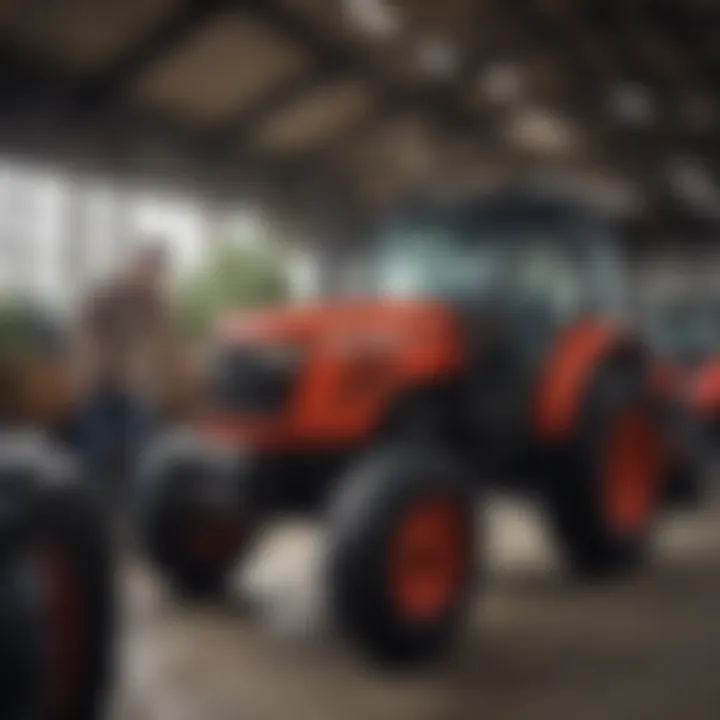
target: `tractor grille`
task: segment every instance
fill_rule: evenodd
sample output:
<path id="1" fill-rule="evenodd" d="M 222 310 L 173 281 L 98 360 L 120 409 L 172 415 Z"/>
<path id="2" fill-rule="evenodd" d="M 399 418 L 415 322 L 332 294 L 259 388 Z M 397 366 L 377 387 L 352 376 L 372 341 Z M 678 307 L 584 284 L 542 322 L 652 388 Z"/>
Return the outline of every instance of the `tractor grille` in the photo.
<path id="1" fill-rule="evenodd" d="M 209 393 L 211 405 L 220 410 L 236 413 L 270 415 L 280 412 L 285 406 L 296 380 L 299 368 L 294 365 L 280 364 L 270 361 L 263 347 L 235 347 L 225 348 L 217 352 L 211 362 L 209 370 Z"/>

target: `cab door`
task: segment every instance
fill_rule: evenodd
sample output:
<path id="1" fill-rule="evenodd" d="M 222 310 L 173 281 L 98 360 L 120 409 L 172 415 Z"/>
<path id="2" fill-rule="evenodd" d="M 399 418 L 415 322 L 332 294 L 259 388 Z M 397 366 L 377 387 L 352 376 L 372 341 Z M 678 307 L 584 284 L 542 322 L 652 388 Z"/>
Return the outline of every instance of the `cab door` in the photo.
<path id="1" fill-rule="evenodd" d="M 596 258 L 579 225 L 562 223 L 540 225 L 529 223 L 516 224 L 515 232 L 507 237 L 508 272 L 501 302 L 497 307 L 492 331 L 484 334 L 488 340 L 475 362 L 472 399 L 474 419 L 483 456 L 489 459 L 494 468 L 516 475 L 532 461 L 533 433 L 531 414 L 540 371 L 563 330 L 586 317 L 604 312 Z"/>

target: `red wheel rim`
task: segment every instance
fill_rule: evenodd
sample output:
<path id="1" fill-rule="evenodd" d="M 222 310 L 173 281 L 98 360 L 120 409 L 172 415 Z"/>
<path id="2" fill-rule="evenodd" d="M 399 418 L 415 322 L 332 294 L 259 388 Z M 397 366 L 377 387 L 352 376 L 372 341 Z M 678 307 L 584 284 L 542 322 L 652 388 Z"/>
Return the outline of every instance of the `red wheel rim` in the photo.
<path id="1" fill-rule="evenodd" d="M 88 661 L 87 648 L 86 603 L 76 565 L 67 553 L 57 548 L 42 548 L 35 554 L 43 595 L 43 613 L 45 625 L 45 637 L 47 650 L 44 689 L 43 711 L 40 716 L 44 720 L 73 720 L 77 717 L 82 699 L 81 694 Z"/>
<path id="2" fill-rule="evenodd" d="M 426 622 L 438 619 L 452 606 L 459 597 L 467 571 L 469 537 L 463 510 L 449 499 L 435 498 L 420 501 L 411 506 L 401 519 L 391 544 L 390 571 L 390 584 L 395 603 L 401 615 L 411 621 Z"/>
<path id="3" fill-rule="evenodd" d="M 622 415 L 611 430 L 607 450 L 605 474 L 606 513 L 611 524 L 620 534 L 631 534 L 641 529 L 652 516 L 658 491 L 661 466 L 661 459 L 657 433 L 651 421 L 643 411 L 635 410 Z"/>

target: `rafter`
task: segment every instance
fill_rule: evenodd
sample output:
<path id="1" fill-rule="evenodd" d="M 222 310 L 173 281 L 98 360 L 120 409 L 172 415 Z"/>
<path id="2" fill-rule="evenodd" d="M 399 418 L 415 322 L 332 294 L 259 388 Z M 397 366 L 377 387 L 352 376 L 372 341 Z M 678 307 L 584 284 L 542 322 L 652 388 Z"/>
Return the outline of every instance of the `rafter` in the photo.
<path id="1" fill-rule="evenodd" d="M 567 10 L 576 26 L 585 29 L 575 33 L 560 32 L 555 23 L 556 17 L 544 7 L 530 4 L 534 11 L 526 20 L 528 26 L 533 27 L 546 43 L 547 51 L 557 53 L 559 63 L 564 59 L 573 97 L 582 99 L 574 105 L 584 122 L 598 126 L 603 145 L 628 176 L 639 186 L 645 188 L 647 200 L 652 213 L 676 213 L 691 216 L 697 213 L 697 209 L 687 204 L 666 181 L 666 160 L 670 156 L 668 150 L 650 128 L 621 126 L 608 117 L 608 97 L 619 77 L 626 71 L 632 80 L 632 70 L 642 70 L 623 51 L 617 29 L 610 21 L 605 28 L 596 21 L 607 11 L 607 5 L 596 0 L 581 4 L 567 4 Z M 588 32 L 599 33 L 602 41 L 617 54 L 614 60 L 618 65 L 602 73 L 590 63 L 582 51 L 583 41 Z"/>
<path id="2" fill-rule="evenodd" d="M 380 103 L 396 104 L 399 99 L 424 113 L 447 129 L 479 129 L 483 119 L 469 106 L 467 97 L 456 83 L 430 82 L 409 91 L 393 80 L 363 54 L 349 46 L 340 39 L 328 37 L 301 13 L 291 9 L 288 5 L 277 0 L 244 0 L 242 4 L 244 9 L 263 22 L 285 40 L 308 48 L 316 59 L 318 71 L 314 80 L 320 84 L 326 78 L 344 76 L 366 80 L 372 84 Z"/>
<path id="3" fill-rule="evenodd" d="M 137 42 L 133 44 L 107 66 L 100 69 L 79 88 L 74 97 L 74 106 L 81 113 L 93 112 L 118 99 L 129 86 L 154 62 L 162 58 L 179 46 L 222 12 L 232 8 L 234 4 L 231 0 L 180 0 L 178 5 L 168 18 L 161 22 Z"/>

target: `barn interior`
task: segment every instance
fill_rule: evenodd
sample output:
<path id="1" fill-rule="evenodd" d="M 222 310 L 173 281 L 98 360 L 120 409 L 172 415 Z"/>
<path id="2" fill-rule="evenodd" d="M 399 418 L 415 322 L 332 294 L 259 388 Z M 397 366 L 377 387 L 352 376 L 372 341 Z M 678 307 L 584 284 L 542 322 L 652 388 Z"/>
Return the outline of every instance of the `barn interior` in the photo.
<path id="1" fill-rule="evenodd" d="M 325 267 L 363 241 L 363 227 L 408 198 L 472 196 L 522 182 L 550 188 L 598 208 L 616 221 L 635 284 L 651 297 L 656 289 L 714 288 L 720 266 L 720 2 L 711 0 L 0 0 L 0 161 L 37 169 L 83 190 L 105 183 L 120 197 L 157 193 L 188 199 L 210 229 L 232 214 L 259 216 L 274 238 L 311 256 L 321 286 Z M 490 571 L 492 588 L 471 636 L 453 663 L 431 677 L 408 681 L 367 676 L 328 641 L 315 589 L 316 530 L 293 528 L 266 552 L 274 558 L 248 580 L 268 607 L 266 628 L 258 630 L 235 605 L 201 610 L 173 604 L 131 559 L 122 572 L 128 619 L 112 720 L 365 717 L 463 720 L 484 711 L 491 718 L 636 718 L 704 720 L 720 714 L 715 668 L 720 660 L 720 535 L 717 502 L 694 515 L 674 518 L 662 544 L 668 555 L 655 572 L 599 594 L 568 586 L 556 569 L 531 507 L 507 508 L 501 500 L 493 521 L 498 557 Z M 53 222 L 59 229 L 62 297 L 77 299 L 97 278 L 79 270 L 95 240 L 81 192 Z M 110 270 L 130 238 L 127 206 L 120 201 L 109 216 Z M 0 266 L 5 262 L 2 245 L 18 243 L 15 225 L 0 218 Z M 0 204 L 7 219 L 16 211 L 16 196 L 0 190 Z"/>

